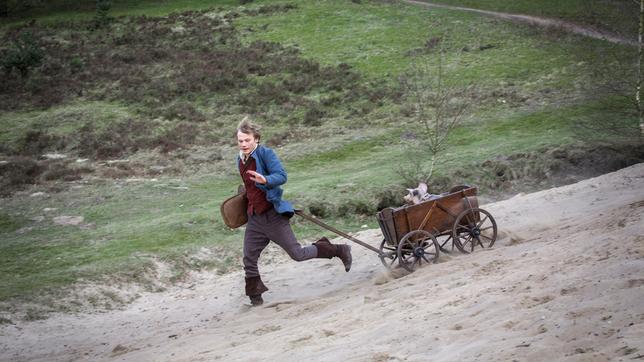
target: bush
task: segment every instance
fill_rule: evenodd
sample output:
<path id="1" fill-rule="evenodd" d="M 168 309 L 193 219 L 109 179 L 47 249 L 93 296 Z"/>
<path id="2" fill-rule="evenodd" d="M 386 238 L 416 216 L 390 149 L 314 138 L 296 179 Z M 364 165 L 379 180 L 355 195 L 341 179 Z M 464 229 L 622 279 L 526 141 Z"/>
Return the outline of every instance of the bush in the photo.
<path id="1" fill-rule="evenodd" d="M 266 140 L 266 145 L 270 147 L 277 147 L 282 145 L 286 143 L 290 136 L 291 138 L 291 134 L 289 131 L 274 133 L 271 137 Z"/>
<path id="2" fill-rule="evenodd" d="M 8 75 L 15 69 L 19 72 L 22 78 L 26 78 L 29 74 L 30 70 L 41 65 L 44 57 L 44 54 L 35 38 L 31 32 L 22 32 L 13 41 L 10 47 L 3 56 L 2 65 Z"/>
<path id="3" fill-rule="evenodd" d="M 326 111 L 318 103 L 314 103 L 306 112 L 303 119 L 303 123 L 308 126 L 319 126 L 322 124 L 322 120 L 326 115 Z"/>
<path id="4" fill-rule="evenodd" d="M 308 207 L 311 214 L 319 218 L 324 218 L 330 216 L 332 213 L 332 205 L 328 203 L 321 201 L 312 201 L 309 205 Z"/>
<path id="5" fill-rule="evenodd" d="M 108 13 L 112 5 L 110 0 L 96 0 L 96 12 L 94 16 L 93 21 L 92 28 L 95 29 L 101 28 L 105 26 L 109 23 L 110 19 Z"/>
<path id="6" fill-rule="evenodd" d="M 80 156 L 95 159 L 102 159 L 119 157 L 130 152 L 135 152 L 140 149 L 154 147 L 155 143 L 153 139 L 150 135 L 148 124 L 143 121 L 128 119 L 129 120 L 117 123 L 111 125 L 99 133 L 95 129 L 91 123 L 87 123 L 79 130 L 79 142 L 77 149 Z"/>
<path id="7" fill-rule="evenodd" d="M 374 204 L 372 200 L 361 198 L 349 200 L 342 204 L 338 209 L 338 215 L 342 217 L 348 216 L 354 214 L 360 215 L 371 216 L 377 211 Z"/>
<path id="8" fill-rule="evenodd" d="M 52 162 L 48 164 L 45 170 L 42 174 L 42 179 L 48 181 L 56 180 L 71 181 L 77 180 L 81 179 L 83 173 L 89 173 L 94 171 L 91 167 L 87 166 L 76 167 L 72 165 L 68 162 L 62 162 Z"/>
<path id="9" fill-rule="evenodd" d="M 187 121 L 192 122 L 202 122 L 206 121 L 206 116 L 198 110 L 191 104 L 187 102 L 176 102 L 167 107 L 162 113 L 164 117 L 171 120 L 174 119 L 178 119 Z"/>
<path id="10" fill-rule="evenodd" d="M 58 149 L 64 148 L 65 144 L 64 139 L 58 136 L 51 135 L 38 130 L 32 130 L 27 132 L 23 138 L 19 142 L 17 149 L 18 153 L 22 155 L 37 156 L 41 155 L 44 151 L 52 151 Z"/>
<path id="11" fill-rule="evenodd" d="M 32 184 L 36 183 L 38 176 L 42 173 L 43 169 L 36 161 L 26 157 L 16 157 L 9 160 L 8 162 L 0 164 L 0 196 L 8 196 L 14 191 L 22 188 L 27 184 Z"/>
<path id="12" fill-rule="evenodd" d="M 198 132 L 199 134 L 197 127 L 193 124 L 185 122 L 180 122 L 171 130 L 165 133 L 160 139 L 183 145 L 187 144 L 191 144 L 195 142 Z"/>
<path id="13" fill-rule="evenodd" d="M 405 188 L 398 186 L 393 187 L 384 189 L 379 191 L 375 193 L 376 201 L 376 207 L 377 211 L 381 210 L 388 207 L 396 207 L 400 206 L 404 204 L 403 196 L 407 194 Z"/>
<path id="14" fill-rule="evenodd" d="M 74 74 L 78 73 L 83 69 L 84 63 L 82 59 L 78 57 L 75 57 L 70 60 L 69 65 L 70 70 L 72 74 Z"/>

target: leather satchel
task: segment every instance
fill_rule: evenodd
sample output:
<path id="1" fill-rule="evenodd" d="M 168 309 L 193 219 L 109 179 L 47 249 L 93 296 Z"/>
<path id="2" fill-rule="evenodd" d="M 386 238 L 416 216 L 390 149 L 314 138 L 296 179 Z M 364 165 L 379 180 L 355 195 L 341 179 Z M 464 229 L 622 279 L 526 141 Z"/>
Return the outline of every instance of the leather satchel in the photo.
<path id="1" fill-rule="evenodd" d="M 240 187 L 239 191 L 241 192 L 225 200 L 220 206 L 220 210 L 224 223 L 230 228 L 234 229 L 240 227 L 248 222 L 248 217 L 247 213 L 248 201 L 245 191 Z"/>

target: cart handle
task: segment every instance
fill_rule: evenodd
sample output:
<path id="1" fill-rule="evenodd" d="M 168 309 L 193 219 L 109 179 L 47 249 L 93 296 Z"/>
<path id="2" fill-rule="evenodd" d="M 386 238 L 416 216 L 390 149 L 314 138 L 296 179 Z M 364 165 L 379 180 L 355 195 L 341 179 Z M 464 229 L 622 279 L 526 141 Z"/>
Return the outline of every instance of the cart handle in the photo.
<path id="1" fill-rule="evenodd" d="M 374 247 L 368 244 L 353 237 L 348 234 L 336 229 L 333 227 L 317 219 L 312 216 L 307 214 L 302 210 L 295 210 L 294 213 L 305 219 L 314 223 L 325 229 L 330 231 L 358 244 L 370 250 L 375 252 L 379 255 L 384 255 L 381 251 Z"/>

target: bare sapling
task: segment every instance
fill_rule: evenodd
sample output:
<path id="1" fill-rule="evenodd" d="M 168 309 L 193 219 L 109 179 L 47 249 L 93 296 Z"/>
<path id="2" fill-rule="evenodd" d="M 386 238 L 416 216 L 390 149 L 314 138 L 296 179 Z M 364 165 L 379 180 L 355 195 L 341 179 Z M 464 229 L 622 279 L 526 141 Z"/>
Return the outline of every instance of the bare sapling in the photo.
<path id="1" fill-rule="evenodd" d="M 639 0 L 639 16 L 638 39 L 638 51 L 637 72 L 636 97 L 636 105 L 638 113 L 639 119 L 640 137 L 644 136 L 644 108 L 642 105 L 641 96 L 642 80 L 643 76 L 642 71 L 642 66 L 643 50 L 644 46 L 643 42 L 644 30 L 644 0 Z"/>
<path id="2" fill-rule="evenodd" d="M 577 123 L 580 136 L 593 140 L 597 135 L 608 135 L 628 141 L 641 142 L 644 135 L 644 104 L 642 104 L 642 88 L 644 75 L 642 68 L 642 63 L 644 56 L 644 0 L 633 0 L 625 4 L 624 21 L 638 26 L 637 35 L 637 42 L 632 41 L 633 33 L 627 35 L 612 31 L 624 42 L 613 42 L 608 39 L 600 46 L 596 43 L 589 43 L 592 49 L 586 62 L 589 66 L 589 73 L 593 95 L 600 94 L 614 99 L 629 105 L 615 112 L 613 117 L 590 117 Z M 639 9 L 635 9 L 636 5 Z"/>
<path id="3" fill-rule="evenodd" d="M 405 159 L 395 170 L 403 179 L 406 184 L 413 186 L 419 182 L 429 183 L 439 165 L 445 161 L 445 156 L 449 143 L 449 137 L 454 128 L 458 126 L 463 116 L 473 100 L 474 87 L 470 84 L 459 84 L 446 74 L 446 66 L 453 67 L 453 63 L 447 63 L 445 54 L 446 44 L 443 36 L 438 43 L 437 56 L 420 60 L 413 64 L 411 70 L 401 81 L 408 104 L 412 111 L 413 127 L 406 133 L 407 137 Z M 458 53 L 454 58 L 454 63 L 460 58 Z"/>

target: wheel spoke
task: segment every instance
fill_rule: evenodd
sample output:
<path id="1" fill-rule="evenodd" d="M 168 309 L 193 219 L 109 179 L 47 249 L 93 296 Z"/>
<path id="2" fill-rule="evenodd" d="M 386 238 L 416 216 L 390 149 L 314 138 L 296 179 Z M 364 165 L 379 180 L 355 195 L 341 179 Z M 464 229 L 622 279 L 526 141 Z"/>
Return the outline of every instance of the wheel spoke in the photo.
<path id="1" fill-rule="evenodd" d="M 484 247 L 479 237 L 476 237 L 477 242 L 478 240 L 478 245 L 480 245 L 483 249 Z"/>
<path id="2" fill-rule="evenodd" d="M 493 239 L 485 235 L 481 234 L 480 237 L 482 237 L 490 241 L 493 241 Z"/>
<path id="3" fill-rule="evenodd" d="M 440 246 L 440 248 L 442 248 L 452 239 L 452 235 L 450 235 Z"/>
<path id="4" fill-rule="evenodd" d="M 469 234 L 470 236 L 470 232 L 468 231 L 464 231 L 462 232 L 458 232 L 456 236 L 460 238 L 464 238 L 468 236 Z"/>
<path id="5" fill-rule="evenodd" d="M 484 219 L 477 224 L 477 227 L 481 228 L 479 227 L 484 224 L 486 220 L 487 221 L 490 218 L 486 215 L 485 219 Z"/>
<path id="6" fill-rule="evenodd" d="M 482 231 L 492 229 L 495 227 L 492 225 L 484 228 L 479 229 Z"/>
<path id="7" fill-rule="evenodd" d="M 397 255 L 396 255 L 391 259 L 391 263 L 390 261 L 389 266 L 393 266 L 394 264 L 398 259 Z"/>
<path id="8" fill-rule="evenodd" d="M 405 262 L 409 263 L 410 261 L 411 259 L 412 261 L 413 255 L 414 254 L 406 254 L 404 257 Z"/>

